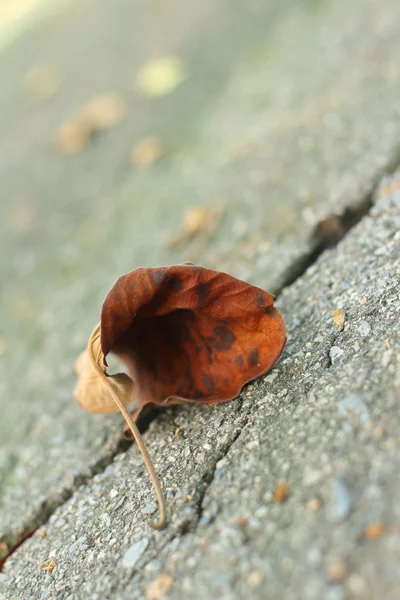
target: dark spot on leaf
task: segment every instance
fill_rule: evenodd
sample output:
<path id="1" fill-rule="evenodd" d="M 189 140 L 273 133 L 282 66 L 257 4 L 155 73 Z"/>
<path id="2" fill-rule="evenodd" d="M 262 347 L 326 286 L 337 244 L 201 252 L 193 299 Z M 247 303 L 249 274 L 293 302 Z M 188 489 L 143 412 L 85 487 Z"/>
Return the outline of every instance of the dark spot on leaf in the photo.
<path id="1" fill-rule="evenodd" d="M 170 290 L 176 292 L 178 292 L 182 290 L 183 286 L 182 278 L 178 275 L 174 275 L 176 276 L 171 277 L 168 282 L 167 285 Z"/>
<path id="2" fill-rule="evenodd" d="M 259 362 L 259 353 L 257 348 L 254 348 L 250 353 L 248 357 L 247 363 L 250 368 L 257 366 Z"/>
<path id="3" fill-rule="evenodd" d="M 228 386 L 229 382 L 229 379 L 225 378 L 223 380 L 224 385 L 227 386 Z"/>
<path id="4" fill-rule="evenodd" d="M 257 293 L 255 297 L 255 303 L 257 307 L 257 308 L 261 308 L 265 306 L 265 296 L 261 293 Z"/>
<path id="5" fill-rule="evenodd" d="M 225 325 L 219 325 L 213 329 L 213 333 L 216 339 L 215 346 L 216 351 L 225 351 L 230 349 L 232 345 L 235 340 L 235 337 L 231 330 Z"/>
<path id="6" fill-rule="evenodd" d="M 202 351 L 203 349 L 203 347 L 199 345 L 195 345 L 195 351 L 198 356 Z"/>
<path id="7" fill-rule="evenodd" d="M 193 399 L 199 399 L 204 397 L 204 393 L 197 389 L 193 391 Z"/>
<path id="8" fill-rule="evenodd" d="M 215 387 L 215 383 L 214 381 L 207 373 L 203 372 L 202 373 L 202 382 L 205 389 L 209 392 L 213 391 Z"/>
<path id="9" fill-rule="evenodd" d="M 200 304 L 204 304 L 206 301 L 211 290 L 211 285 L 209 282 L 205 282 L 200 284 L 199 283 L 196 287 L 196 291 L 195 289 Z"/>
<path id="10" fill-rule="evenodd" d="M 115 313 L 113 315 L 113 321 L 115 322 L 119 322 L 123 319 L 122 318 L 119 314 Z"/>
<path id="11" fill-rule="evenodd" d="M 276 310 L 271 304 L 270 306 L 266 307 L 264 311 L 265 313 L 266 314 L 272 317 L 273 316 L 275 316 Z"/>
<path id="12" fill-rule="evenodd" d="M 244 361 L 242 356 L 240 355 L 241 356 L 237 356 L 235 360 L 235 364 L 239 366 L 242 366 Z"/>

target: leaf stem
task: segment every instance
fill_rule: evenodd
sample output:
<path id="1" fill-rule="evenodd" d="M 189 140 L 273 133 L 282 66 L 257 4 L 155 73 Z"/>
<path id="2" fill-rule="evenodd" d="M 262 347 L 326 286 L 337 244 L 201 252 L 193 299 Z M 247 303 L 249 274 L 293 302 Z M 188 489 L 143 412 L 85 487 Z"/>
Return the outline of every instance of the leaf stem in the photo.
<path id="1" fill-rule="evenodd" d="M 166 514 L 165 499 L 160 484 L 159 480 L 148 452 L 140 433 L 135 423 L 131 417 L 129 412 L 121 401 L 108 381 L 108 377 L 104 370 L 101 368 L 99 359 L 103 355 L 100 348 L 99 353 L 95 359 L 93 352 L 93 343 L 98 340 L 100 336 L 100 322 L 94 330 L 90 338 L 88 346 L 88 352 L 93 366 L 99 376 L 118 407 L 130 429 L 142 455 L 147 469 L 156 493 L 160 514 L 158 522 L 150 520 L 148 525 L 155 530 L 162 530 L 166 525 Z"/>

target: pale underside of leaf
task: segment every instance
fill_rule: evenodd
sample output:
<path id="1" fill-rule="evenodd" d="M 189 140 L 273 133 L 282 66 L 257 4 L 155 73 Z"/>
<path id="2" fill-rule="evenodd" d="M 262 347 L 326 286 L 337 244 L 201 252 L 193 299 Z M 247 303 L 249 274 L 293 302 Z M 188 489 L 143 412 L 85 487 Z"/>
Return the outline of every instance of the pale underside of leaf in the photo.
<path id="1" fill-rule="evenodd" d="M 100 378 L 93 364 L 93 360 L 104 373 L 104 367 L 102 361 L 102 355 L 100 347 L 100 326 L 98 325 L 93 332 L 90 338 L 87 349 L 81 353 L 76 362 L 75 367 L 78 377 L 78 382 L 75 392 L 75 397 L 82 408 L 89 412 L 96 413 L 111 413 L 118 412 L 119 409 L 108 389 Z M 120 373 L 106 377 L 109 383 L 126 408 L 131 403 L 134 393 L 134 383 L 130 377 L 123 373 Z"/>

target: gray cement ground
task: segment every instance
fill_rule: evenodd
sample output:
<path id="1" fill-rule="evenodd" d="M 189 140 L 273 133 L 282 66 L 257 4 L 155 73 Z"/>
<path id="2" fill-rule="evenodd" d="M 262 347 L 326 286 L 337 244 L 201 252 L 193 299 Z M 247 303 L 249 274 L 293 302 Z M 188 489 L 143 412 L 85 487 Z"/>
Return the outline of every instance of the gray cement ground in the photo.
<path id="1" fill-rule="evenodd" d="M 392 0 L 295 4 L 289 2 L 249 3 L 237 10 L 222 4 L 167 2 L 163 8 L 120 0 L 108 3 L 86 0 L 35 26 L 0 57 L 0 175 L 2 195 L 2 301 L 1 346 L 0 552 L 4 553 L 37 525 L 45 528 L 46 536 L 33 535 L 7 561 L 0 579 L 0 598 L 141 598 L 161 572 L 174 580 L 168 597 L 275 598 L 399 598 L 399 525 L 398 382 L 399 175 L 383 182 L 373 211 L 336 248 L 328 252 L 290 287 L 286 285 L 311 261 L 327 227 L 340 236 L 369 206 L 377 180 L 397 164 L 399 153 L 399 4 Z M 283 290 L 278 302 L 289 328 L 289 342 L 275 370 L 246 389 L 237 401 L 214 408 L 181 407 L 164 412 L 145 435 L 168 493 L 170 524 L 165 532 L 153 533 L 145 522 L 156 506 L 137 450 L 120 444 L 120 418 L 86 415 L 73 403 L 73 363 L 97 319 L 104 295 L 117 276 L 141 264 L 169 263 L 190 258 L 254 282 L 271 291 Z M 65 157 L 53 149 L 58 126 L 94 94 L 110 90 L 124 94 L 130 107 L 125 122 L 95 139 L 82 155 Z M 171 53 L 182 56 L 192 77 L 168 97 L 146 100 L 134 89 L 135 72 L 148 60 Z M 180 230 L 185 207 L 224 202 L 228 208 L 221 227 L 201 253 L 195 244 L 168 252 L 165 242 Z M 60 91 L 46 102 L 31 97 L 24 87 L 24 77 L 33 64 L 51 60 L 65 79 Z M 128 162 L 132 145 L 150 133 L 163 139 L 168 154 L 148 170 L 133 169 Z M 290 493 L 286 503 L 270 504 L 271 494 L 280 481 L 288 481 Z M 383 523 L 385 533 L 377 540 L 366 539 L 364 529 L 371 522 Z M 53 555 L 57 566 L 50 578 L 36 569 L 38 564 Z M 342 307 L 347 313 L 343 332 L 335 326 L 330 311 Z"/>
<path id="2" fill-rule="evenodd" d="M 151 532 L 146 521 L 157 509 L 137 446 L 116 457 L 109 466 L 76 491 L 71 499 L 57 509 L 41 531 L 34 534 L 8 559 L 3 576 L 7 598 L 112 599 L 144 598 L 151 583 L 162 573 L 170 575 L 173 584 L 168 597 L 217 598 L 283 598 L 288 599 L 399 598 L 400 588 L 398 569 L 400 557 L 399 419 L 400 303 L 399 283 L 400 172 L 387 184 L 397 185 L 395 194 L 384 192 L 371 213 L 333 250 L 326 252 L 294 285 L 286 289 L 277 303 L 288 323 L 288 343 L 276 369 L 246 388 L 238 399 L 224 406 L 167 409 L 144 435 L 167 492 L 170 523 L 165 532 Z M 273 492 L 281 481 L 287 482 L 289 493 L 286 502 L 273 503 Z M 330 311 L 342 307 L 347 315 L 343 331 L 338 330 Z M 57 567 L 49 577 L 36 567 L 52 556 Z M 367 528 L 376 522 L 383 530 L 372 540 Z"/>

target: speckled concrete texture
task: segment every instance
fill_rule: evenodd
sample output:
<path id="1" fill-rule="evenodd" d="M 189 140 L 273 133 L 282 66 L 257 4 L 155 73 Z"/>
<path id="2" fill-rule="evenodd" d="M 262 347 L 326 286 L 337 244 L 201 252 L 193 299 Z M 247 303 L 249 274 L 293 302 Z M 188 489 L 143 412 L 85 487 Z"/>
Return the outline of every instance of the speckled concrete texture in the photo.
<path id="1" fill-rule="evenodd" d="M 400 172 L 382 182 L 372 211 L 336 247 L 326 251 L 295 284 L 285 289 L 277 303 L 288 324 L 288 343 L 278 365 L 266 376 L 247 386 L 239 398 L 231 403 L 212 407 L 177 407 L 163 412 L 144 435 L 167 493 L 170 524 L 163 533 L 150 530 L 146 521 L 157 508 L 136 446 L 116 457 L 104 472 L 97 474 L 50 517 L 49 522 L 8 559 L 1 582 L 4 598 L 22 600 L 44 598 L 61 600 L 154 598 L 161 597 L 155 582 L 167 582 L 167 598 L 270 598 L 320 600 L 399 598 L 400 523 L 399 442 L 400 339 L 398 326 L 400 313 Z M 56 566 L 50 575 L 37 570 L 38 564 L 52 556 Z M 344 329 L 340 330 L 333 320 L 332 311 L 339 308 L 345 311 Z"/>
<path id="2" fill-rule="evenodd" d="M 233 7 L 225 2 L 169 0 L 156 8 L 144 2 L 84 0 L 59 4 L 61 9 L 26 32 L 0 55 L 0 87 L 1 293 L 0 376 L 1 409 L 0 430 L 0 556 L 24 534 L 38 525 L 84 481 L 108 464 L 119 450 L 120 418 L 86 415 L 73 403 L 74 362 L 97 320 L 102 300 L 117 276 L 137 266 L 178 262 L 186 259 L 228 271 L 272 291 L 282 288 L 316 244 L 312 232 L 330 215 L 364 207 L 381 174 L 392 167 L 398 158 L 399 122 L 399 2 L 365 0 L 325 2 L 252 1 Z M 81 155 L 67 156 L 58 153 L 54 142 L 60 125 L 93 96 L 107 91 L 122 93 L 129 109 L 122 124 L 96 137 Z M 145 99 L 134 83 L 139 68 L 149 60 L 173 53 L 181 58 L 192 76 L 167 97 Z M 170 236 L 180 232 L 187 207 L 225 203 L 225 216 L 213 237 L 199 247 L 195 241 L 171 252 L 166 246 Z M 35 98 L 26 90 L 26 77 L 33 66 L 51 63 L 63 80 L 59 92 L 46 100 Z M 161 138 L 166 152 L 161 160 L 146 170 L 131 167 L 131 147 L 148 134 Z M 340 360 L 340 346 L 330 352 L 333 363 Z"/>

